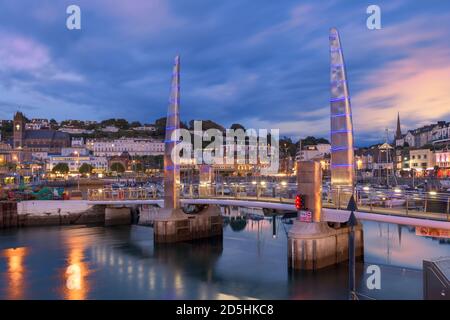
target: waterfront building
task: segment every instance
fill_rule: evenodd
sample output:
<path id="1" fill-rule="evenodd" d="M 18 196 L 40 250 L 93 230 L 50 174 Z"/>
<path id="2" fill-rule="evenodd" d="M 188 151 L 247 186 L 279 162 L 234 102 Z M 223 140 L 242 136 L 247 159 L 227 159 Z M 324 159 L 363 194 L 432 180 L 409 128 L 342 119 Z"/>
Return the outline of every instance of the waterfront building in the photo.
<path id="1" fill-rule="evenodd" d="M 83 147 L 68 147 L 66 148 L 62 148 L 61 153 L 62 156 L 78 155 L 83 156 L 88 156 L 90 153 L 91 152 L 87 149 Z"/>
<path id="2" fill-rule="evenodd" d="M 331 151 L 331 145 L 329 144 L 319 144 L 315 145 L 310 145 L 302 146 L 302 149 L 297 151 L 296 157 L 296 161 L 299 161 L 301 159 L 307 161 L 307 160 L 318 159 L 323 159 L 327 156 L 325 155 L 330 155 Z"/>
<path id="3" fill-rule="evenodd" d="M 60 153 L 61 148 L 70 146 L 70 136 L 66 133 L 53 130 L 26 130 L 25 126 L 26 122 L 24 115 L 20 112 L 17 112 L 14 117 L 13 149 L 35 152 L 41 152 Z"/>
<path id="4" fill-rule="evenodd" d="M 83 137 L 72 137 L 71 142 L 71 146 L 74 147 L 84 147 L 84 141 L 85 141 Z"/>
<path id="5" fill-rule="evenodd" d="M 11 162 L 12 154 L 11 155 L 12 147 L 8 144 L 0 141 L 0 166 L 3 166 L 8 163 Z"/>
<path id="6" fill-rule="evenodd" d="M 372 150 L 368 148 L 360 148 L 355 150 L 355 157 L 356 167 L 358 171 L 371 171 L 373 168 L 374 159 Z"/>
<path id="7" fill-rule="evenodd" d="M 432 144 L 435 145 L 447 145 L 450 141 L 450 122 L 440 121 L 434 127 L 432 130 Z"/>
<path id="8" fill-rule="evenodd" d="M 426 171 L 434 170 L 435 162 L 435 155 L 434 155 L 432 150 L 428 148 L 425 148 L 421 149 L 414 149 L 410 150 L 410 168 L 416 172 L 420 173 L 425 175 Z"/>
<path id="9" fill-rule="evenodd" d="M 52 171 L 53 167 L 60 163 L 66 163 L 69 167 L 70 172 L 74 173 L 78 173 L 80 167 L 84 164 L 88 164 L 94 167 L 95 172 L 103 172 L 108 170 L 108 161 L 106 157 L 96 157 L 87 155 L 87 156 L 72 155 L 68 156 L 58 155 L 49 155 L 48 160 L 46 164 L 46 171 Z"/>
<path id="10" fill-rule="evenodd" d="M 433 131 L 433 129 L 437 126 L 439 125 L 435 124 L 430 124 L 432 125 L 427 125 L 413 130 L 409 130 L 406 134 L 404 138 L 404 142 L 410 147 L 415 148 L 420 148 L 428 144 L 432 143 L 433 139 L 432 137 Z"/>
<path id="11" fill-rule="evenodd" d="M 437 176 L 441 178 L 448 177 L 450 177 L 450 151 L 446 149 L 444 150 L 440 150 L 435 152 L 434 154 L 435 164 L 438 168 L 438 171 Z"/>
<path id="12" fill-rule="evenodd" d="M 86 148 L 92 151 L 95 156 L 107 156 L 105 157 L 120 156 L 124 152 L 128 153 L 132 156 L 147 156 L 164 155 L 164 143 L 163 141 L 146 138 L 126 138 L 124 137 L 119 139 L 87 139 L 86 144 Z"/>

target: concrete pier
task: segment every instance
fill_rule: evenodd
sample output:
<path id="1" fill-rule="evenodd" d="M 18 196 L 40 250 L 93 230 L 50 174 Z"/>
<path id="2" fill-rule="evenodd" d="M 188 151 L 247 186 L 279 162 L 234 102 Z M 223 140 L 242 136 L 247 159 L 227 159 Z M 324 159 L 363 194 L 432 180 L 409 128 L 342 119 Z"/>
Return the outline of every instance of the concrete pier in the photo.
<path id="1" fill-rule="evenodd" d="M 315 161 L 300 161 L 298 165 L 298 192 L 306 197 L 305 209 L 299 213 L 310 212 L 311 221 L 301 221 L 298 217 L 288 235 L 288 264 L 290 268 L 304 270 L 316 270 L 348 260 L 348 242 L 350 227 L 341 227 L 333 228 L 329 227 L 327 222 L 322 222 L 321 192 L 321 188 L 322 177 L 320 163 Z M 363 236 L 362 225 L 356 226 L 356 256 L 363 256 Z"/>
<path id="2" fill-rule="evenodd" d="M 105 210 L 105 226 L 125 225 L 129 225 L 131 222 L 131 212 L 130 208 L 124 207 L 106 207 Z"/>
<path id="3" fill-rule="evenodd" d="M 222 227 L 222 218 L 220 214 L 220 209 L 218 206 L 210 205 L 198 214 L 185 214 L 181 208 L 173 209 L 167 209 L 163 208 L 159 209 L 158 216 L 154 222 L 154 239 L 155 243 L 169 243 L 187 241 L 212 237 L 221 236 L 223 232 Z"/>
<path id="4" fill-rule="evenodd" d="M 306 223 L 296 221 L 293 227 L 289 233 L 288 242 L 288 264 L 290 268 L 304 270 L 316 270 L 348 260 L 348 247 L 349 227 L 341 227 L 337 229 L 330 228 L 326 222 L 314 223 Z M 363 257 L 363 233 L 362 226 L 358 225 L 355 229 L 356 257 Z"/>

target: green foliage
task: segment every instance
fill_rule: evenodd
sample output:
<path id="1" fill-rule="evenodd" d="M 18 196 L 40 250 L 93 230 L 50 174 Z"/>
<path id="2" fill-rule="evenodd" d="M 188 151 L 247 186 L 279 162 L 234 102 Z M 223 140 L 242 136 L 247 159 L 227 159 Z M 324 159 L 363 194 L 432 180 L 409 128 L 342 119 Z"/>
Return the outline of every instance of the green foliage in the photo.
<path id="1" fill-rule="evenodd" d="M 222 126 L 211 120 L 197 120 L 198 121 L 202 121 L 202 130 L 207 131 L 205 130 L 212 129 L 217 129 L 222 132 L 226 131 L 224 130 L 226 129 Z M 191 120 L 189 123 L 189 129 L 192 130 L 194 129 L 194 122 L 195 120 Z"/>
<path id="2" fill-rule="evenodd" d="M 91 174 L 94 168 L 92 165 L 85 163 L 84 163 L 80 166 L 79 171 L 82 174 Z"/>
<path id="3" fill-rule="evenodd" d="M 325 144 L 329 144 L 329 142 L 327 139 L 323 138 L 316 138 L 312 136 L 307 136 L 306 138 L 301 140 L 302 144 L 302 146 L 310 145 Z"/>
<path id="4" fill-rule="evenodd" d="M 163 155 L 158 155 L 154 156 L 147 156 L 135 157 L 135 160 L 139 161 L 136 165 L 140 164 L 142 166 L 142 170 L 149 169 L 162 169 L 163 167 L 164 159 Z"/>
<path id="5" fill-rule="evenodd" d="M 130 127 L 130 126 L 127 120 L 123 119 L 108 119 L 101 122 L 101 124 L 102 127 L 110 126 L 114 126 L 120 129 L 125 130 L 129 129 Z"/>
<path id="6" fill-rule="evenodd" d="M 3 121 L 1 128 L 1 132 L 2 138 L 3 139 L 10 137 L 13 135 L 13 123 L 11 122 Z"/>
<path id="7" fill-rule="evenodd" d="M 243 125 L 236 123 L 235 123 L 231 125 L 230 129 L 235 130 L 240 129 L 245 130 L 245 127 Z"/>
<path id="8" fill-rule="evenodd" d="M 138 121 L 134 121 L 130 124 L 130 128 L 142 127 L 140 126 L 142 126 L 140 122 Z"/>
<path id="9" fill-rule="evenodd" d="M 119 173 L 123 173 L 125 170 L 125 168 L 122 163 L 118 162 L 114 162 L 111 166 L 110 169 L 111 171 Z"/>
<path id="10" fill-rule="evenodd" d="M 53 167 L 52 172 L 52 173 L 56 174 L 55 173 L 67 174 L 70 170 L 69 167 L 67 163 L 59 163 Z"/>

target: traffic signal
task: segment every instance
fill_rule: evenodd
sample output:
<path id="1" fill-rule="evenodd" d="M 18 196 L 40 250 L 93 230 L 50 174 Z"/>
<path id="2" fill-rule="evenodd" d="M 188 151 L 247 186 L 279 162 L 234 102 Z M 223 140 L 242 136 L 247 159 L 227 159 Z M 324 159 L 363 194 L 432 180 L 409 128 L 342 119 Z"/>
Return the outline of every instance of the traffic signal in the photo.
<path id="1" fill-rule="evenodd" d="M 299 194 L 297 194 L 295 200 L 295 205 L 297 210 L 305 210 L 306 208 L 306 199 L 305 195 Z"/>

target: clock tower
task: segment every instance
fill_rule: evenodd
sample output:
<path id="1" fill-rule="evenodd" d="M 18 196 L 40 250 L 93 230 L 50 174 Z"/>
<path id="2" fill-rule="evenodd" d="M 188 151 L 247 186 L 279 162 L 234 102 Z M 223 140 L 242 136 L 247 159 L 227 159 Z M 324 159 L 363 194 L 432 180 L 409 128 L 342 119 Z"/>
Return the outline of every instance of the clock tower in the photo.
<path id="1" fill-rule="evenodd" d="M 25 119 L 24 115 L 20 112 L 16 112 L 14 116 L 13 126 L 13 132 L 14 130 L 13 136 L 14 148 L 16 149 L 20 149 L 24 147 L 25 129 Z"/>

